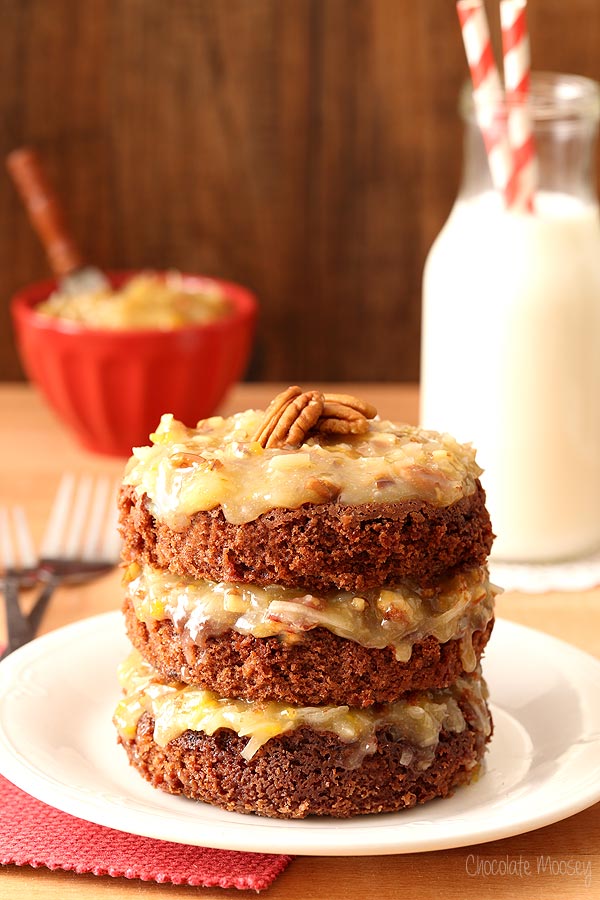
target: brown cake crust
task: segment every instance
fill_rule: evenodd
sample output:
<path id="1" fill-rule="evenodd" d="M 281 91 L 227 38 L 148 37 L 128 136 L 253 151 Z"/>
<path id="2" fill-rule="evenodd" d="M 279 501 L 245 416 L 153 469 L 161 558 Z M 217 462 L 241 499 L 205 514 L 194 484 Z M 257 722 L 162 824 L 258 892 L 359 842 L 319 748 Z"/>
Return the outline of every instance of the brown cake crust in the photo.
<path id="1" fill-rule="evenodd" d="M 279 509 L 273 510 L 248 523 L 237 525 L 228 522 L 220 508 L 195 513 L 185 530 L 175 531 L 151 515 L 145 496 L 138 497 L 135 488 L 125 485 L 120 492 L 120 520 L 125 558 L 167 569 L 176 574 L 217 581 L 304 586 L 313 590 L 333 589 L 363 591 L 369 588 L 391 586 L 404 578 L 411 578 L 423 585 L 433 584 L 443 575 L 483 565 L 491 548 L 493 537 L 483 489 L 478 481 L 475 492 L 446 507 L 437 507 L 424 501 L 410 500 L 397 503 L 372 503 L 353 507 L 334 502 L 317 505 L 305 505 L 295 510 Z"/>
<path id="2" fill-rule="evenodd" d="M 298 705 L 346 705 L 361 707 L 395 700 L 404 692 L 447 687 L 464 673 L 458 639 L 442 643 L 431 636 L 415 644 L 409 662 L 399 662 L 391 649 L 370 649 L 320 628 L 311 629 L 298 643 L 288 643 L 277 637 L 257 638 L 232 631 L 207 639 L 203 647 L 181 638 L 169 619 L 146 624 L 137 619 L 131 600 L 126 598 L 123 608 L 128 636 L 133 645 L 165 681 L 182 681 L 213 691 L 221 696 L 252 700 L 272 700 Z M 492 620 L 485 630 L 473 633 L 473 646 L 478 662 L 489 639 L 493 625 Z"/>
<path id="3" fill-rule="evenodd" d="M 187 731 L 162 749 L 153 741 L 153 718 L 146 712 L 140 719 L 134 740 L 120 739 L 133 766 L 154 786 L 170 793 L 179 794 L 233 811 L 279 818 L 303 818 L 309 815 L 325 815 L 343 818 L 370 813 L 394 812 L 439 797 L 449 796 L 457 786 L 472 781 L 485 749 L 486 739 L 473 721 L 459 734 L 442 731 L 432 764 L 422 772 L 418 768 L 418 754 L 408 766 L 399 761 L 409 745 L 406 741 L 396 741 L 388 731 L 377 731 L 377 752 L 365 757 L 358 767 L 352 768 L 355 748 L 342 744 L 335 734 L 318 732 L 304 727 L 272 739 L 248 762 L 240 754 L 247 741 L 229 729 L 220 729 L 211 736 L 198 732 Z"/>

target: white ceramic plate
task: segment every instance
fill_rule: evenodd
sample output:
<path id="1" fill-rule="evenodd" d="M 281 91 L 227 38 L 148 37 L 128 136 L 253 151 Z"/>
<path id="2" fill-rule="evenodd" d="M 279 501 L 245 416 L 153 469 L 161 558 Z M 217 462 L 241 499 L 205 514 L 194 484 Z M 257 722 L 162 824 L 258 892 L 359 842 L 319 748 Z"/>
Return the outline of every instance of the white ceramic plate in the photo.
<path id="1" fill-rule="evenodd" d="M 108 613 L 71 625 L 39 638 L 0 663 L 0 772 L 26 792 L 51 805 L 83 819 L 131 833 L 188 844 L 235 850 L 318 855 L 357 855 L 413 852 L 463 846 L 518 834 L 562 819 L 600 801 L 600 663 L 569 645 L 539 632 L 499 620 L 485 656 L 484 672 L 490 688 L 495 727 L 484 774 L 476 784 L 459 789 L 453 797 L 397 814 L 374 815 L 347 820 L 321 819 L 282 821 L 230 813 L 152 789 L 128 764 L 110 720 L 119 692 L 114 669 L 129 651 L 119 613 Z"/>

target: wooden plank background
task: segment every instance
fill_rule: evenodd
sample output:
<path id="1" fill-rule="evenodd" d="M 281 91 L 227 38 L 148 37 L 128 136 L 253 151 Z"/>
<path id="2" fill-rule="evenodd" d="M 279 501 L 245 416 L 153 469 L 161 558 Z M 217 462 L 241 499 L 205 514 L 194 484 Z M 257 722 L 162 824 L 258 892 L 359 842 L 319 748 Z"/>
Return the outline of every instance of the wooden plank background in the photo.
<path id="1" fill-rule="evenodd" d="M 41 149 L 76 230 L 91 259 L 105 267 L 177 267 L 231 278 L 252 286 L 261 298 L 261 319 L 249 378 L 287 380 L 404 380 L 418 377 L 421 272 L 427 250 L 449 211 L 459 178 L 461 128 L 455 112 L 458 89 L 467 72 L 452 0 L 0 0 L 0 155 L 25 142 Z M 600 79 L 600 2 L 595 0 L 530 0 L 530 22 L 535 68 L 577 72 Z M 45 258 L 31 232 L 8 177 L 0 174 L 0 379 L 21 377 L 8 315 L 8 298 L 18 286 L 47 275 Z M 497 36 L 497 7 L 488 3 Z"/>

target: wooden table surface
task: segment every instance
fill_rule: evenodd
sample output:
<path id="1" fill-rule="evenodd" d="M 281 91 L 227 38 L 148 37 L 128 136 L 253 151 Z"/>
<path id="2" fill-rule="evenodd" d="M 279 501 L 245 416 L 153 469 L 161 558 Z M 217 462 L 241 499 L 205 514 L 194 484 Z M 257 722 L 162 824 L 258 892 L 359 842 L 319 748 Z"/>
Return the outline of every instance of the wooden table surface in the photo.
<path id="1" fill-rule="evenodd" d="M 600 804 L 556 824 L 522 835 L 482 845 L 431 853 L 373 857 L 298 857 L 264 894 L 271 900 L 352 900 L 371 895 L 383 900 L 407 894 L 414 898 L 494 898 L 600 898 Z M 0 503 L 24 503 L 36 539 L 40 538 L 59 476 L 64 470 L 121 473 L 124 461 L 94 456 L 80 449 L 32 389 L 24 385 L 0 385 Z M 128 900 L 137 897 L 185 898 L 194 895 L 204 898 L 240 897 L 240 891 L 167 886 L 119 878 L 84 876 L 41 868 L 7 866 L 0 868 L 0 897 L 4 900 L 31 900 L 35 898 L 74 898 Z M 589 592 L 536 595 L 505 593 L 498 601 L 498 615 L 560 637 L 600 658 L 600 588 Z M 56 593 L 43 626 L 44 632 L 102 611 L 117 609 L 120 604 L 119 574 L 115 572 L 90 585 L 62 589 Z M 373 400 L 382 416 L 414 422 L 417 416 L 417 392 L 415 386 L 371 385 L 362 388 L 346 384 L 343 388 Z M 276 391 L 272 385 L 238 385 L 222 408 L 225 413 L 250 406 L 263 407 Z M 505 874 L 507 863 L 515 874 Z"/>

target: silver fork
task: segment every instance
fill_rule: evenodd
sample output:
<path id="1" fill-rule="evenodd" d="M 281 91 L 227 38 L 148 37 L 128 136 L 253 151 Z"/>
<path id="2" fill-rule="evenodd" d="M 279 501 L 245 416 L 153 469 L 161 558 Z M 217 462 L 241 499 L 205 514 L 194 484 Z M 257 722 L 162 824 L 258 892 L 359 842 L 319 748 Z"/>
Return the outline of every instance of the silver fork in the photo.
<path id="1" fill-rule="evenodd" d="M 82 476 L 78 479 L 72 474 L 66 474 L 59 484 L 46 530 L 42 542 L 38 567 L 38 576 L 45 584 L 30 613 L 29 620 L 35 632 L 38 628 L 46 608 L 55 588 L 62 583 L 81 583 L 96 577 L 114 568 L 119 559 L 121 543 L 117 528 L 116 486 L 107 475 L 96 479 L 89 475 Z"/>
<path id="2" fill-rule="evenodd" d="M 23 586 L 32 586 L 37 579 L 37 560 L 27 522 L 24 509 L 18 506 L 11 509 L 4 507 L 0 507 L 0 561 L 3 571 L 0 586 L 4 595 L 6 619 L 7 643 L 0 660 L 18 647 L 32 639 L 36 631 L 28 617 L 21 609 L 19 602 L 19 589 Z"/>

